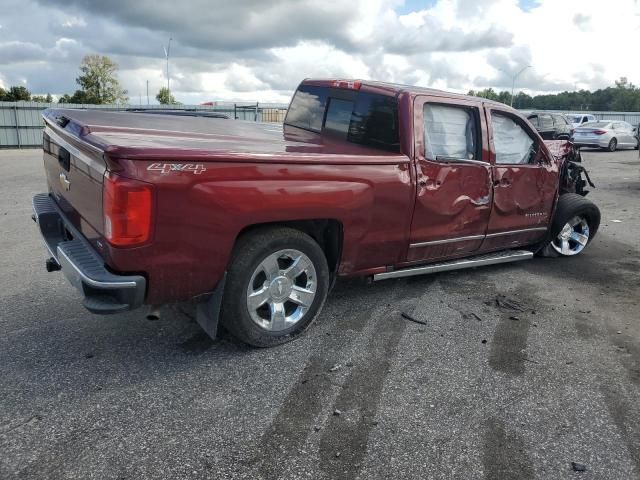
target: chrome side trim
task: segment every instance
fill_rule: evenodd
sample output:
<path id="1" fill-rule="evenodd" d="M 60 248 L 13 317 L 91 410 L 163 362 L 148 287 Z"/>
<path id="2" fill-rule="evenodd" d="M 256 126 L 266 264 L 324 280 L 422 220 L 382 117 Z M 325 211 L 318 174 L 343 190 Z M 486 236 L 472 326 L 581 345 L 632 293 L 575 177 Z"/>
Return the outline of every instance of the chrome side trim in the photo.
<path id="1" fill-rule="evenodd" d="M 494 233 L 486 235 L 477 235 L 462 237 L 451 238 L 447 239 L 423 242 L 413 243 L 409 245 L 409 248 L 416 248 L 446 244 L 465 241 L 470 241 L 515 234 L 539 231 L 546 231 L 548 227 L 537 227 L 531 228 Z"/>
<path id="2" fill-rule="evenodd" d="M 418 248 L 422 247 L 439 245 L 458 242 L 466 241 L 479 240 L 484 239 L 485 235 L 475 235 L 473 236 L 459 237 L 447 239 L 432 241 L 422 242 L 410 244 L 409 248 Z"/>
<path id="3" fill-rule="evenodd" d="M 437 263 L 423 266 L 376 274 L 372 278 L 376 281 L 394 278 L 401 278 L 411 276 L 448 271 L 457 270 L 474 267 L 506 263 L 534 258 L 533 257 L 533 252 L 522 250 L 514 251 L 504 251 L 491 254 L 445 262 Z"/>
<path id="4" fill-rule="evenodd" d="M 435 162 L 438 163 L 452 164 L 461 163 L 477 165 L 482 166 L 490 166 L 491 164 L 487 162 L 481 160 L 469 159 L 455 157 L 437 156 Z"/>
<path id="5" fill-rule="evenodd" d="M 486 235 L 486 238 L 491 238 L 501 236 L 516 234 L 531 232 L 540 231 L 546 231 L 549 229 L 546 227 L 534 227 L 536 228 L 531 228 L 525 229 L 515 230 L 500 232 L 498 232 Z"/>

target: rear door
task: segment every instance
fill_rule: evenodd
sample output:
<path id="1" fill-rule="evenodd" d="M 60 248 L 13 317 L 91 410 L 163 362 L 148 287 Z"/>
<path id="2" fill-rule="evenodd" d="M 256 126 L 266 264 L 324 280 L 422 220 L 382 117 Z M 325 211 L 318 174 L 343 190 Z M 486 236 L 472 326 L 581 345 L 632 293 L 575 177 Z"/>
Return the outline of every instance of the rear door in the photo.
<path id="1" fill-rule="evenodd" d="M 455 100 L 437 97 L 417 96 L 414 102 L 414 125 L 415 159 L 417 186 L 415 207 L 412 220 L 409 251 L 407 257 L 409 262 L 428 261 L 450 256 L 467 254 L 479 249 L 488 223 L 491 203 L 491 169 L 484 134 L 486 126 L 480 103 L 469 100 Z"/>
<path id="2" fill-rule="evenodd" d="M 483 249 L 508 248 L 532 243 L 544 236 L 558 189 L 558 168 L 538 135 L 515 113 L 491 105 L 486 107 L 493 183 L 493 199 L 487 234 Z"/>

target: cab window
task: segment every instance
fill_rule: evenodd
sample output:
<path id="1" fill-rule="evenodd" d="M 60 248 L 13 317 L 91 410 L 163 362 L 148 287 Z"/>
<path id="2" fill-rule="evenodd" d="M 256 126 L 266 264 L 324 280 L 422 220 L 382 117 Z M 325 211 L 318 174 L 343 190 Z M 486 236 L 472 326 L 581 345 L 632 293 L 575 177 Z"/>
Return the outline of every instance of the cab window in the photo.
<path id="1" fill-rule="evenodd" d="M 493 112 L 492 118 L 493 141 L 497 164 L 527 164 L 531 162 L 535 154 L 534 141 L 532 138 L 516 121 L 505 115 Z"/>
<path id="2" fill-rule="evenodd" d="M 426 150 L 424 155 L 429 159 L 445 161 L 455 159 L 477 160 L 479 158 L 478 147 L 477 109 L 454 106 L 427 103 L 424 107 L 424 130 Z"/>

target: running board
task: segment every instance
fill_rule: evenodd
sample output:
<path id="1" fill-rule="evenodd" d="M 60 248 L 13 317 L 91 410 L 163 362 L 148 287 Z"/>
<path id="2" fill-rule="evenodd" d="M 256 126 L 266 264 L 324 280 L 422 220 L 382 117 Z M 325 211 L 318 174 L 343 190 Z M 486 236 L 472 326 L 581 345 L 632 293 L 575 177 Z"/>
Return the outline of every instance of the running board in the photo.
<path id="1" fill-rule="evenodd" d="M 446 271 L 458 270 L 467 268 L 498 264 L 530 259 L 533 258 L 533 252 L 525 250 L 508 250 L 499 252 L 444 262 L 437 263 L 376 274 L 372 277 L 374 281 L 434 273 Z"/>

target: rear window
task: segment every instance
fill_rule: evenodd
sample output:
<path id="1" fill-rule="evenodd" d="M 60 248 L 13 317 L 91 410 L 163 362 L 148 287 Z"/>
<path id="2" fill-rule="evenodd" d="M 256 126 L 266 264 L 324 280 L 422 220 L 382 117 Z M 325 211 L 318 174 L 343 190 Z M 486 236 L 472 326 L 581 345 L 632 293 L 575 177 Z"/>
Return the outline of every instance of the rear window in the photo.
<path id="1" fill-rule="evenodd" d="M 296 92 L 287 113 L 285 124 L 343 139 L 351 142 L 391 151 L 399 152 L 398 106 L 395 97 L 343 89 L 302 85 Z"/>

